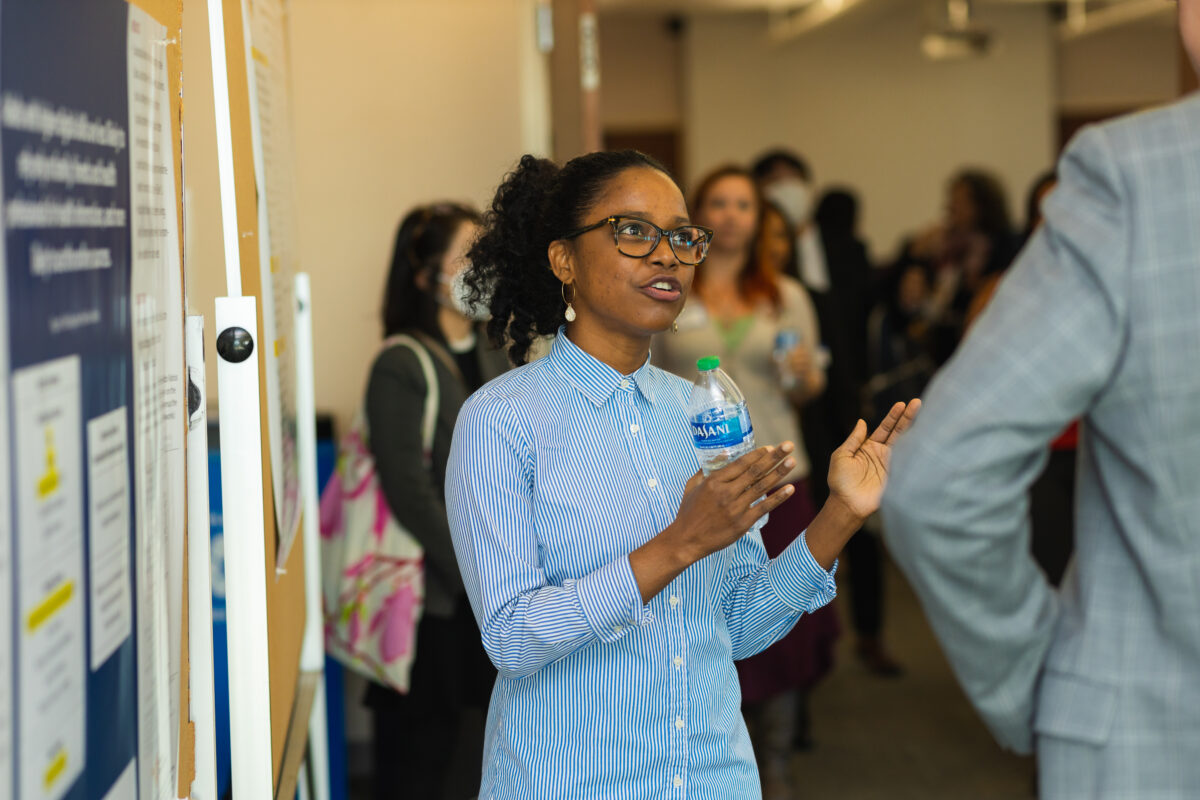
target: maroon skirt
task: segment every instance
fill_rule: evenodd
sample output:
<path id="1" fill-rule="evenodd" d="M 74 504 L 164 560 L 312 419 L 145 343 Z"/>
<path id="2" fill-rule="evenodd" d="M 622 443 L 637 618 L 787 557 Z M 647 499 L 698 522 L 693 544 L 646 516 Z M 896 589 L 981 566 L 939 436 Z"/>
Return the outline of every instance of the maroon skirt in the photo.
<path id="1" fill-rule="evenodd" d="M 758 655 L 736 662 L 744 703 L 760 703 L 786 691 L 810 688 L 827 674 L 833 665 L 835 643 L 841 632 L 839 617 L 832 605 L 827 605 L 811 613 L 803 615 L 789 634 Z M 795 483 L 795 495 L 772 513 L 761 531 L 768 556 L 775 558 L 811 523 L 816 514 L 807 479 Z"/>

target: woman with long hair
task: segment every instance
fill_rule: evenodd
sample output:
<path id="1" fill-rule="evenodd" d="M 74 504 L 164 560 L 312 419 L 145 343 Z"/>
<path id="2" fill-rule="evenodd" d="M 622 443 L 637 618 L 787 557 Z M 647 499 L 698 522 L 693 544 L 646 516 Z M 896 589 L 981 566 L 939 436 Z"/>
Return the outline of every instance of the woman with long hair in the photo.
<path id="1" fill-rule="evenodd" d="M 699 473 L 686 408 L 691 384 L 648 364 L 652 336 L 669 329 L 686 302 L 696 272 L 703 269 L 712 232 L 692 223 L 679 186 L 657 162 L 635 151 L 584 154 L 562 166 L 527 155 L 500 186 L 471 255 L 474 298 L 489 297 L 493 340 L 506 343 L 514 361 L 523 363 L 536 337 L 556 333 L 549 354 L 486 385 L 466 403 L 457 423 L 447 479 L 447 504 L 456 553 L 485 648 L 499 671 L 489 710 L 481 796 L 501 800 L 548 797 L 687 797 L 691 800 L 732 800 L 761 796 L 753 755 L 741 714 L 734 661 L 761 651 L 833 596 L 833 562 L 850 534 L 879 504 L 893 441 L 912 421 L 919 404 L 900 405 L 869 438 L 863 421 L 833 458 L 830 500 L 794 544 L 771 560 L 751 527 L 764 513 L 779 511 L 796 490 L 778 482 L 795 468 L 798 450 L 791 441 L 764 446 L 706 477 Z"/>
<path id="2" fill-rule="evenodd" d="M 443 203 L 415 208 L 398 225 L 382 310 L 384 345 L 371 366 L 365 401 L 367 439 L 388 507 L 395 519 L 421 543 L 424 551 L 425 595 L 408 695 L 401 695 L 381 685 L 370 683 L 365 702 L 372 711 L 376 798 L 466 798 L 476 786 L 483 730 L 465 728 L 468 707 L 483 708 L 495 674 L 480 646 L 453 550 L 444 502 L 444 483 L 455 418 L 468 395 L 508 367 L 502 354 L 488 347 L 471 307 L 464 302 L 461 280 L 467 251 L 479 231 L 481 215 L 466 206 Z M 421 425 L 427 392 L 436 387 L 439 397 L 433 448 L 427 463 L 423 449 Z M 438 386 L 429 388 L 415 352 L 390 340 L 396 334 L 408 334 L 430 353 Z M 466 775 L 458 774 L 452 757 L 457 746 L 466 752 Z"/>

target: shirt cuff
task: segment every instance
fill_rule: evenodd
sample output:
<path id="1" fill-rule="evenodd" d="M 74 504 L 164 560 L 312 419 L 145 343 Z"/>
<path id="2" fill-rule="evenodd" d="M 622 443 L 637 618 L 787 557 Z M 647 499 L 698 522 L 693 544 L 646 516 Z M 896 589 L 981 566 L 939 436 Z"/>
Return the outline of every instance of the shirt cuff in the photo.
<path id="1" fill-rule="evenodd" d="M 615 560 L 578 580 L 575 587 L 584 616 L 598 638 L 606 642 L 613 642 L 623 637 L 630 628 L 647 624 L 653 619 L 648 605 L 644 604 L 627 555 Z"/>
<path id="2" fill-rule="evenodd" d="M 770 564 L 768 571 L 768 581 L 778 597 L 787 605 L 797 611 L 811 613 L 835 599 L 837 587 L 834 579 L 838 564 L 837 560 L 830 571 L 826 572 L 814 559 L 807 545 L 806 531 L 798 537 L 776 558 Z"/>

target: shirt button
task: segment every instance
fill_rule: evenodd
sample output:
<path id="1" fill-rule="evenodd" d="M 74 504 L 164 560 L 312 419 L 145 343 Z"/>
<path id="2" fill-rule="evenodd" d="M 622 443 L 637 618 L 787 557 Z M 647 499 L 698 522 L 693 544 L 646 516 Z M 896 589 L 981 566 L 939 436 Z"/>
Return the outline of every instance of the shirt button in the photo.
<path id="1" fill-rule="evenodd" d="M 679 597 L 675 595 L 671 595 L 669 599 L 670 603 L 673 607 L 678 605 L 680 601 Z"/>
<path id="2" fill-rule="evenodd" d="M 684 720 L 682 718 L 677 716 L 675 722 L 675 727 L 681 731 L 685 726 Z"/>
<path id="3" fill-rule="evenodd" d="M 640 426 L 636 424 L 632 424 L 630 427 L 630 432 L 635 435 L 639 432 Z"/>
<path id="4" fill-rule="evenodd" d="M 626 389 L 630 388 L 630 381 L 626 380 L 622 380 L 620 385 L 622 389 Z"/>
<path id="5" fill-rule="evenodd" d="M 657 487 L 658 481 L 654 478 L 652 478 L 647 481 L 647 486 L 652 489 Z"/>
<path id="6" fill-rule="evenodd" d="M 615 625 L 613 628 L 614 632 L 619 633 L 623 631 L 623 626 L 621 625 Z"/>
<path id="7" fill-rule="evenodd" d="M 684 661 L 682 657 L 676 656 L 673 660 L 674 666 L 678 669 L 683 665 Z"/>
<path id="8" fill-rule="evenodd" d="M 683 779 L 679 776 L 677 774 L 674 778 L 673 783 L 676 788 L 679 788 L 683 786 Z"/>

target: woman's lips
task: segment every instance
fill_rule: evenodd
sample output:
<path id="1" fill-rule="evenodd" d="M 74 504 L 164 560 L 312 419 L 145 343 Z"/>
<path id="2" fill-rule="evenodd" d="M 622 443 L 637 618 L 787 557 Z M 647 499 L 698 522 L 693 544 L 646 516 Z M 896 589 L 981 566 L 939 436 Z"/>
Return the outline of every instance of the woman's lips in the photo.
<path id="1" fill-rule="evenodd" d="M 656 300 L 668 302 L 678 301 L 682 294 L 681 289 L 673 288 L 669 290 L 652 286 L 647 286 L 642 289 L 643 293 Z"/>
<path id="2" fill-rule="evenodd" d="M 641 292 L 654 299 L 665 302 L 675 302 L 682 296 L 682 287 L 677 278 L 666 276 L 659 276 L 642 286 Z"/>

